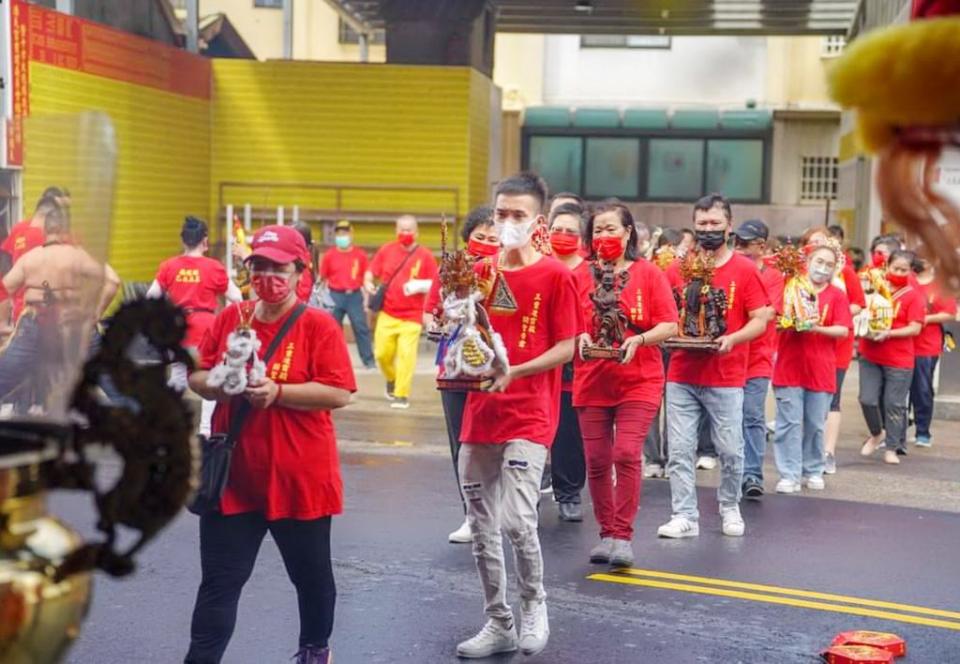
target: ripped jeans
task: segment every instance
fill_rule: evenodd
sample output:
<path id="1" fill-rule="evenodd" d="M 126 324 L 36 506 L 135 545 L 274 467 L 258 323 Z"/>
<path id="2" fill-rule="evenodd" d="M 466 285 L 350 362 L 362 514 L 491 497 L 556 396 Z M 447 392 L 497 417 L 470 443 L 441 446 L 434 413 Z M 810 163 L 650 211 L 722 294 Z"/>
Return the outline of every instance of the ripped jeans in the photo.
<path id="1" fill-rule="evenodd" d="M 538 530 L 538 503 L 540 496 L 540 483 L 547 455 L 547 447 L 525 440 L 513 440 L 502 444 L 462 444 L 459 457 L 459 472 L 467 510 L 467 517 L 473 533 L 473 552 L 483 589 L 486 616 L 507 626 L 513 623 L 513 614 L 506 598 L 507 583 L 501 529 L 505 532 L 513 547 L 521 599 L 523 603 L 544 600 L 543 565 Z"/>

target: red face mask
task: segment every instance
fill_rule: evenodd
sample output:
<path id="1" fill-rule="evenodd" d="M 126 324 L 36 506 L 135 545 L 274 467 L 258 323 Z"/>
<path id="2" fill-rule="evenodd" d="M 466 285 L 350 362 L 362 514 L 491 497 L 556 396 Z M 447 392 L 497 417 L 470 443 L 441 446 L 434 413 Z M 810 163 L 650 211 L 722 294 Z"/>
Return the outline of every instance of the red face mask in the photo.
<path id="1" fill-rule="evenodd" d="M 908 275 L 901 275 L 889 273 L 886 276 L 888 283 L 895 288 L 899 289 L 904 287 L 908 284 L 909 280 Z"/>
<path id="2" fill-rule="evenodd" d="M 576 253 L 580 247 L 580 237 L 576 235 L 572 235 L 567 233 L 555 233 L 550 235 L 550 244 L 553 250 L 556 254 L 564 256 Z"/>
<path id="3" fill-rule="evenodd" d="M 291 286 L 288 278 L 282 276 L 269 274 L 254 274 L 251 278 L 251 285 L 258 298 L 264 302 L 270 304 L 278 304 L 286 300 L 289 296 L 291 292 Z"/>
<path id="4" fill-rule="evenodd" d="M 471 238 L 468 242 L 467 251 L 471 255 L 477 257 L 490 257 L 496 255 L 499 251 L 499 245 L 482 242 Z"/>
<path id="5" fill-rule="evenodd" d="M 410 232 L 398 232 L 397 235 L 398 242 L 404 247 L 408 247 L 412 246 L 415 240 L 415 234 Z"/>
<path id="6" fill-rule="evenodd" d="M 601 260 L 608 262 L 612 262 L 618 259 L 624 252 L 624 248 L 621 241 L 621 238 L 608 236 L 598 237 L 593 239 L 592 244 L 593 251 L 599 256 Z"/>
<path id="7" fill-rule="evenodd" d="M 877 268 L 881 268 L 885 267 L 887 261 L 886 256 L 882 253 L 878 251 L 874 251 L 871 256 L 872 263 L 873 267 Z"/>

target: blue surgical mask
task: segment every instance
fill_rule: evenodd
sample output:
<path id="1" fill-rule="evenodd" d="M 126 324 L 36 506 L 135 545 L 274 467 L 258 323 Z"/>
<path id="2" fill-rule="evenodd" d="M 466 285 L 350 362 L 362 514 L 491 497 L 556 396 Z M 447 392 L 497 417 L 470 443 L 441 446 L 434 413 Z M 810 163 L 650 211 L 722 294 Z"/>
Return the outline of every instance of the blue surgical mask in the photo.
<path id="1" fill-rule="evenodd" d="M 335 242 L 336 246 L 340 249 L 346 249 L 350 247 L 351 243 L 351 238 L 346 235 L 339 235 L 335 237 Z"/>

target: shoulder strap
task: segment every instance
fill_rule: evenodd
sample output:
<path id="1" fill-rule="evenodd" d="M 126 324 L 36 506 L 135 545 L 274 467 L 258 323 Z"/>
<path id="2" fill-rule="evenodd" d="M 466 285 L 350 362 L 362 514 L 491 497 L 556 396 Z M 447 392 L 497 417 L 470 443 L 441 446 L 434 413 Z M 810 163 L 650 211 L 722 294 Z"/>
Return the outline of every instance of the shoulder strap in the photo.
<path id="1" fill-rule="evenodd" d="M 388 288 L 390 284 L 393 280 L 399 273 L 402 269 L 405 264 L 413 254 L 415 254 L 419 246 L 406 253 L 408 254 L 406 255 L 403 260 L 397 268 L 383 284 L 385 288 Z"/>
<path id="2" fill-rule="evenodd" d="M 262 358 L 264 365 L 267 365 L 284 338 L 298 318 L 302 315 L 307 308 L 302 302 L 298 303 L 272 340 Z M 239 403 L 233 411 L 228 432 L 228 440 L 236 441 L 243 424 L 251 408 L 250 402 L 242 398 Z"/>

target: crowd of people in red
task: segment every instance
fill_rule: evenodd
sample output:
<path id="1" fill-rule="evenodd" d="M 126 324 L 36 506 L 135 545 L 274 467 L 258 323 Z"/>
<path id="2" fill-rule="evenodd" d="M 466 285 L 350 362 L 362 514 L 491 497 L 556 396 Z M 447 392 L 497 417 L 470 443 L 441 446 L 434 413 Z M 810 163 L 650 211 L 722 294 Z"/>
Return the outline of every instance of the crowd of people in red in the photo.
<path id="1" fill-rule="evenodd" d="M 550 484 L 562 521 L 582 521 L 583 487 L 588 487 L 598 531 L 597 543 L 585 558 L 597 565 L 632 566 L 634 530 L 643 477 L 669 476 L 673 510 L 657 534 L 666 538 L 696 537 L 700 531 L 695 472 L 706 449 L 713 449 L 720 467 L 720 531 L 735 538 L 747 532 L 739 506 L 742 497 L 760 499 L 767 487 L 762 476 L 768 435 L 772 438 L 778 493 L 825 489 L 824 476 L 835 472 L 842 386 L 855 355 L 859 356 L 859 400 L 870 435 L 861 446 L 866 457 L 882 448 L 884 461 L 896 465 L 907 451 L 908 419 L 913 412 L 916 446 L 930 446 L 934 374 L 945 340 L 942 324 L 956 318 L 956 301 L 938 290 L 931 266 L 890 235 L 873 241 L 869 264 L 857 272 L 837 227 L 811 229 L 793 243 L 803 265 L 789 275 L 765 223 L 752 219 L 735 226 L 730 202 L 715 193 L 694 203 L 691 229 L 658 231 L 652 241 L 626 205 L 613 200 L 589 206 L 571 193 L 549 197 L 542 179 L 523 172 L 498 183 L 492 206 L 475 209 L 459 230 L 484 290 L 489 325 L 506 349 L 510 365 L 496 367 L 486 390 L 442 390 L 441 395 L 465 520 L 449 541 L 472 543 L 485 603 L 486 625 L 456 648 L 460 657 L 473 658 L 519 649 L 530 655 L 546 647 L 549 629 L 538 528 L 543 487 Z M 362 365 L 380 364 L 391 401 L 407 406 L 420 331 L 436 332 L 443 296 L 436 260 L 419 242 L 415 218 L 398 219 L 397 236 L 368 262 L 347 221 L 336 224 L 336 244 L 316 262 L 309 227 L 266 226 L 255 232 L 246 262 L 252 293 L 245 299 L 220 262 L 208 257 L 207 224 L 189 216 L 182 227 L 183 253 L 162 263 L 147 296 L 167 297 L 184 309 L 189 326 L 184 343 L 199 358 L 188 385 L 205 403 L 200 431 L 205 440 L 228 436 L 234 448 L 228 477 L 217 507 L 200 516 L 201 583 L 194 612 L 187 662 L 219 662 L 233 630 L 239 598 L 266 532 L 276 541 L 298 595 L 301 615 L 300 662 L 328 662 L 336 593 L 330 551 L 331 517 L 342 511 L 343 488 L 331 411 L 348 404 L 357 382 L 340 323 L 349 315 Z M 704 289 L 723 298 L 723 323 L 709 350 L 663 344 L 683 334 L 691 257 L 710 264 Z M 13 266 L 47 242 L 43 224 L 51 214 L 62 222 L 66 203 L 52 190 L 42 198 L 33 217 L 16 226 L 2 246 L 6 267 L 2 299 L 18 300 Z M 621 283 L 614 308 L 624 330 L 615 360 L 590 360 L 584 350 L 597 343 L 598 289 L 602 272 Z M 263 359 L 263 371 L 236 389 L 211 378 L 240 347 Z M 514 548 L 521 604 L 519 626 L 508 603 L 502 532 Z M 793 316 L 800 293 L 816 308 L 802 326 Z M 765 415 L 771 385 L 776 412 L 771 432 Z M 379 310 L 371 349 L 366 313 Z M 10 312 L 14 339 L 19 333 L 18 312 Z M 0 354 L 1 373 L 9 350 Z"/>

